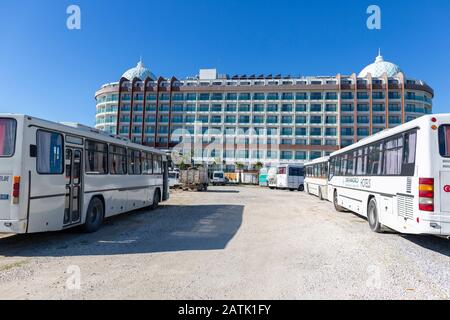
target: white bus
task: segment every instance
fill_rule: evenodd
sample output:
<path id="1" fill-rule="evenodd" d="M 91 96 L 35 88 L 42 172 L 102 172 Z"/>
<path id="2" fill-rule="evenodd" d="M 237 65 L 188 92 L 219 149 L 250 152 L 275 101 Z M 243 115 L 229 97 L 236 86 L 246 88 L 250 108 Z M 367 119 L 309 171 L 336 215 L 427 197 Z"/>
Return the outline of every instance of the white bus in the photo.
<path id="1" fill-rule="evenodd" d="M 402 233 L 419 234 L 450 235 L 450 113 L 439 115 L 426 115 L 397 127 L 383 131 L 331 154 L 330 161 L 328 192 L 330 200 L 338 211 L 347 209 L 368 218 L 370 229 L 376 232 L 382 232 L 384 226 Z"/>
<path id="2" fill-rule="evenodd" d="M 54 123 L 24 115 L 0 114 L 0 233 L 29 233 L 60 230 L 80 225 L 87 232 L 97 231 L 104 218 L 147 206 L 156 207 L 159 202 L 168 198 L 167 165 L 165 153 L 152 148 L 132 143 L 127 139 L 99 132 L 98 130 L 79 125 Z"/>
<path id="3" fill-rule="evenodd" d="M 329 156 L 318 158 L 307 163 L 305 163 L 305 182 L 304 180 L 305 187 L 305 191 L 309 194 L 317 196 L 321 200 L 328 199 L 328 166 Z"/>
<path id="4" fill-rule="evenodd" d="M 287 164 L 283 165 L 279 165 L 277 168 L 276 183 L 276 189 L 288 189 L 291 191 L 297 190 L 302 192 L 304 189 L 304 168 L 303 164 Z"/>

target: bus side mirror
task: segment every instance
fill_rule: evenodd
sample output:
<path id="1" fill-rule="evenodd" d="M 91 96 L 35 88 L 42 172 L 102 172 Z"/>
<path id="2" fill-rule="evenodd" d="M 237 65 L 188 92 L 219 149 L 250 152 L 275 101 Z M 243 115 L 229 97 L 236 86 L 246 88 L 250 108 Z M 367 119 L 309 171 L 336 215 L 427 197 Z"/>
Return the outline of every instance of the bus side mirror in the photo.
<path id="1" fill-rule="evenodd" d="M 36 158 L 37 156 L 37 146 L 35 145 L 30 145 L 30 157 L 32 158 Z"/>

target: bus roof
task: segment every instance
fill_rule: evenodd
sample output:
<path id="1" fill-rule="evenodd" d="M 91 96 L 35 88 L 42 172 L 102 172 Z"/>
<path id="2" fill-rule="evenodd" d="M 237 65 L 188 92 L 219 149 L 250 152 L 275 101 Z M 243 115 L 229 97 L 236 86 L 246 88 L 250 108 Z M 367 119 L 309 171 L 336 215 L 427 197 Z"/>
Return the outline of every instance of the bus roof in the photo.
<path id="1" fill-rule="evenodd" d="M 425 115 L 413 120 L 398 126 L 381 131 L 365 138 L 355 143 L 334 152 L 329 156 L 332 156 L 346 152 L 351 150 L 391 136 L 419 127 L 419 128 L 427 124 L 431 124 L 431 118 L 442 119 L 450 122 L 450 114 L 436 114 L 434 115 Z"/>
<path id="2" fill-rule="evenodd" d="M 322 156 L 324 157 L 317 158 L 313 160 L 306 163 L 305 162 L 305 166 L 314 164 L 328 162 L 329 158 L 329 156 Z"/>
<path id="3" fill-rule="evenodd" d="M 63 123 L 58 123 L 22 114 L 6 113 L 0 113 L 0 117 L 11 117 L 11 118 L 27 120 L 35 122 L 38 126 L 52 130 L 55 130 L 75 135 L 80 137 L 101 140 L 108 143 L 121 144 L 128 147 L 132 147 L 150 151 L 161 155 L 166 156 L 166 153 L 153 147 L 146 146 L 132 142 L 132 141 L 125 137 L 113 134 L 110 134 L 106 132 L 80 124 L 67 122 Z"/>

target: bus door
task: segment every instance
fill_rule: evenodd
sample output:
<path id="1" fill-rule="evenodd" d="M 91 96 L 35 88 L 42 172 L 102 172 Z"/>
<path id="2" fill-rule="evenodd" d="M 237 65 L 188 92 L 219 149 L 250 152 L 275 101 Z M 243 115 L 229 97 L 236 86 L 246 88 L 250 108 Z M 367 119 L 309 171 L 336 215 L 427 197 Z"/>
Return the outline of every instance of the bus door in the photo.
<path id="1" fill-rule="evenodd" d="M 65 164 L 66 186 L 65 204 L 63 226 L 79 223 L 81 219 L 82 202 L 83 196 L 82 192 L 83 190 L 82 169 L 83 149 L 77 148 L 67 147 L 65 151 Z"/>

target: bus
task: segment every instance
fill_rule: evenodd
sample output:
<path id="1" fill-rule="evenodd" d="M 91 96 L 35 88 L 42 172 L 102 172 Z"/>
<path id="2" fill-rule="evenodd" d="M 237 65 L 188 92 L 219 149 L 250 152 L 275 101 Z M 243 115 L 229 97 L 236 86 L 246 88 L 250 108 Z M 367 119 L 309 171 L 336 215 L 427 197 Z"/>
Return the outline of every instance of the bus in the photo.
<path id="1" fill-rule="evenodd" d="M 291 191 L 297 190 L 302 192 L 304 189 L 304 168 L 303 164 L 287 164 L 283 165 L 279 165 L 277 168 L 276 183 L 276 189 L 288 189 Z"/>
<path id="2" fill-rule="evenodd" d="M 318 158 L 307 163 L 305 163 L 305 178 L 304 182 L 305 186 L 305 191 L 309 194 L 317 196 L 321 200 L 328 199 L 328 167 L 329 155 L 324 157 Z"/>
<path id="3" fill-rule="evenodd" d="M 166 154 L 153 148 L 133 143 L 123 137 L 112 135 L 81 125 L 69 123 L 55 123 L 25 115 L 9 114 L 0 114 L 0 233 L 30 233 L 60 230 L 77 226 L 86 232 L 93 232 L 99 229 L 104 218 L 144 207 L 156 208 L 160 201 L 169 199 Z"/>
<path id="4" fill-rule="evenodd" d="M 267 186 L 271 189 L 275 189 L 277 186 L 277 167 L 269 167 L 267 173 Z"/>
<path id="5" fill-rule="evenodd" d="M 328 193 L 329 199 L 338 211 L 349 210 L 367 218 L 370 229 L 376 232 L 381 232 L 388 228 L 401 233 L 416 234 L 428 234 L 446 236 L 450 236 L 450 114 L 440 114 L 438 115 L 426 115 L 399 126 L 381 131 L 354 144 L 332 153 L 329 160 L 329 170 Z"/>

